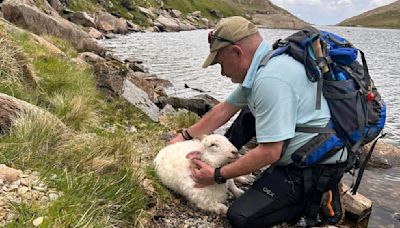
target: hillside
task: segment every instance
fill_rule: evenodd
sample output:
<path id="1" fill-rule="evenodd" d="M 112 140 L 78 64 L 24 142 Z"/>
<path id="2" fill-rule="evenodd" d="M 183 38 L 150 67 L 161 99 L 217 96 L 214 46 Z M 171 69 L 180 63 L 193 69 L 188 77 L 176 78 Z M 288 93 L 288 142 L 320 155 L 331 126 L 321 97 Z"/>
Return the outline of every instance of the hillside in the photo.
<path id="1" fill-rule="evenodd" d="M 347 19 L 343 21 L 338 24 L 340 26 L 359 26 L 368 27 L 391 28 L 400 28 L 400 0 L 399 0 L 387 5 L 383 6 L 366 12 L 354 17 Z"/>
<path id="2" fill-rule="evenodd" d="M 85 11 L 93 14 L 103 10 L 115 15 L 121 16 L 128 20 L 140 25 L 149 26 L 153 25 L 154 16 L 159 14 L 160 10 L 177 10 L 185 16 L 196 11 L 200 11 L 202 16 L 213 22 L 221 18 L 236 15 L 241 15 L 253 20 L 256 23 L 263 26 L 274 28 L 298 28 L 303 27 L 306 23 L 283 9 L 273 4 L 267 0 L 252 0 L 248 1 L 240 0 L 222 0 L 218 1 L 198 0 L 194 1 L 180 0 L 150 0 L 146 1 L 140 0 L 126 0 L 122 1 L 110 0 L 99 1 L 91 0 L 67 0 L 62 2 L 66 4 L 69 8 L 75 11 Z M 149 9 L 150 13 L 142 8 Z"/>

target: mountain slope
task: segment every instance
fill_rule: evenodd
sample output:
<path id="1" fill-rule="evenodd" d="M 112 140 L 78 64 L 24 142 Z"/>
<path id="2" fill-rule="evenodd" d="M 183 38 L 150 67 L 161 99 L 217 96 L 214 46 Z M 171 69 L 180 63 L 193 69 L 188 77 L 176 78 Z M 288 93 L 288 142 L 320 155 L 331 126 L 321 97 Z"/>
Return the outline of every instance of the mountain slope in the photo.
<path id="1" fill-rule="evenodd" d="M 299 28 L 304 27 L 307 23 L 296 17 L 287 11 L 275 5 L 268 0 L 225 0 L 215 1 L 199 0 L 195 1 L 179 0 L 163 0 L 165 6 L 177 9 L 185 13 L 192 12 L 196 10 L 200 10 L 204 16 L 216 19 L 215 14 L 209 13 L 216 10 L 220 12 L 220 16 L 225 17 L 236 15 L 241 15 L 252 19 L 255 24 L 271 28 Z"/>
<path id="2" fill-rule="evenodd" d="M 400 28 L 400 0 L 399 0 L 387 5 L 383 6 L 366 12 L 354 17 L 344 20 L 337 25 L 344 26 L 359 26 L 370 27 L 393 28 Z"/>

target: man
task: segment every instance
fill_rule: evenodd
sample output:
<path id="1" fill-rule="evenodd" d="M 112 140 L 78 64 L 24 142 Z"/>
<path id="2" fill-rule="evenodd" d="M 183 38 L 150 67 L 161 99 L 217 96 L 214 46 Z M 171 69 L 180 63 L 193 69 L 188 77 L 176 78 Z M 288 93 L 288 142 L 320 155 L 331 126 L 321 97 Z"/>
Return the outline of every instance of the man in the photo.
<path id="1" fill-rule="evenodd" d="M 261 174 L 249 190 L 236 200 L 228 211 L 227 216 L 233 227 L 266 227 L 286 221 L 295 222 L 304 208 L 303 179 L 302 170 L 292 165 L 290 155 L 297 149 L 313 138 L 316 134 L 295 132 L 296 125 L 323 127 L 329 122 L 330 114 L 326 101 L 322 96 L 321 110 L 315 110 L 317 83 L 312 83 L 307 79 L 305 69 L 303 65 L 287 55 L 281 55 L 270 59 L 266 65 L 261 64 L 263 59 L 271 49 L 270 45 L 262 38 L 254 24 L 241 17 L 236 16 L 221 20 L 209 35 L 210 53 L 203 65 L 204 68 L 217 63 L 221 66 L 221 75 L 229 77 L 233 83 L 239 83 L 237 89 L 232 92 L 227 100 L 217 105 L 195 124 L 173 139 L 171 143 L 177 142 L 211 133 L 225 123 L 241 109 L 245 108 L 229 131 L 227 135 L 234 145 L 239 148 L 252 136 L 256 136 L 258 146 L 248 152 L 235 162 L 215 169 L 209 166 L 198 159 L 191 159 L 198 168 L 192 169 L 192 177 L 198 188 L 217 183 L 222 183 L 227 179 L 255 172 L 268 165 L 275 164 L 274 169 Z"/>

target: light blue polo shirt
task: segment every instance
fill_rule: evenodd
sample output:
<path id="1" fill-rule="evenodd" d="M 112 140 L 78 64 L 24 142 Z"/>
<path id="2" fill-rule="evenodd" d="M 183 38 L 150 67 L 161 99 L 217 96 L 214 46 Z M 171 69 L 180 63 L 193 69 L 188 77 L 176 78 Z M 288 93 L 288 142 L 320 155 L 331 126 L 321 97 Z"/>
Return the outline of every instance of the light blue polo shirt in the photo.
<path id="1" fill-rule="evenodd" d="M 227 98 L 227 102 L 235 106 L 243 107 L 248 105 L 256 121 L 256 138 L 258 143 L 276 142 L 291 139 L 286 151 L 282 156 L 278 164 L 281 165 L 286 165 L 292 162 L 290 155 L 317 134 L 295 132 L 296 125 L 303 125 L 321 127 L 325 127 L 330 118 L 330 112 L 325 98 L 321 97 L 321 110 L 315 110 L 317 90 L 317 83 L 310 82 L 307 78 L 304 66 L 293 58 L 285 54 L 273 58 L 268 62 L 266 66 L 259 67 L 261 60 L 271 48 L 267 42 L 263 41 L 256 51 L 244 80 Z"/>

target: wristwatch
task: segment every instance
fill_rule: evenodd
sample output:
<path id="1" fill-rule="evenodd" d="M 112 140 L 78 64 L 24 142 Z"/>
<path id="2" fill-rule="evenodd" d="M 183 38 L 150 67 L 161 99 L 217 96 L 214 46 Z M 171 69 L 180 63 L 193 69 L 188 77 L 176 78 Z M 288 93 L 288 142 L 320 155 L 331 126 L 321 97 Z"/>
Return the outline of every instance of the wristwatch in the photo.
<path id="1" fill-rule="evenodd" d="M 221 171 L 221 167 L 217 167 L 219 168 L 215 168 L 214 175 L 214 179 L 217 184 L 221 184 L 226 183 L 226 178 L 224 178 L 221 174 L 220 169 Z"/>

